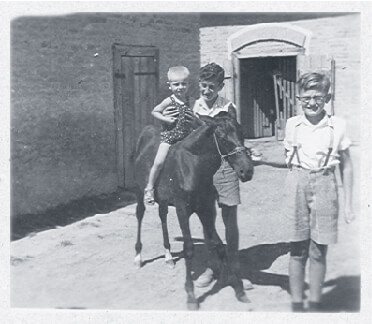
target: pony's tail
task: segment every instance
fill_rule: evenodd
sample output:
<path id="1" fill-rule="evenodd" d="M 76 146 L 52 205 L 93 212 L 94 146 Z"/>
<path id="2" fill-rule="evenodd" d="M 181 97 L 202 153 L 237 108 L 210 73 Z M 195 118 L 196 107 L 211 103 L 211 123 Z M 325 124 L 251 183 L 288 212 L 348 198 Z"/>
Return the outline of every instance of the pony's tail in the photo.
<path id="1" fill-rule="evenodd" d="M 150 125 L 146 125 L 140 134 L 137 141 L 135 148 L 133 150 L 130 155 L 130 160 L 131 162 L 135 162 L 136 158 L 140 155 L 142 151 L 146 146 L 148 141 L 149 141 L 157 134 L 157 130 L 154 126 Z"/>
<path id="2" fill-rule="evenodd" d="M 133 149 L 130 155 L 130 160 L 131 162 L 135 162 L 135 160 L 137 156 L 137 151 L 138 153 L 142 143 L 142 138 L 143 138 L 141 135 L 137 141 L 136 145 Z"/>
<path id="3" fill-rule="evenodd" d="M 137 141 L 135 146 L 132 151 L 130 155 L 130 161 L 133 162 L 134 162 L 138 155 L 141 151 L 141 148 L 146 137 L 146 136 L 149 126 L 145 126 L 145 127 L 140 134 Z"/>

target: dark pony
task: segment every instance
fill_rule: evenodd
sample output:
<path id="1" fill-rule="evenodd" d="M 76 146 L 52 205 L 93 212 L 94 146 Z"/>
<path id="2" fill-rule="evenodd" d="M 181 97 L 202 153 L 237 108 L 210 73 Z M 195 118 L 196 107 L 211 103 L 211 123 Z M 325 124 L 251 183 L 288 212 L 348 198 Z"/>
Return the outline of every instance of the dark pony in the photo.
<path id="1" fill-rule="evenodd" d="M 194 293 L 193 282 L 191 276 L 191 263 L 193 255 L 193 244 L 189 224 L 189 218 L 193 212 L 197 214 L 202 224 L 207 246 L 212 251 L 216 251 L 219 259 L 220 267 L 229 269 L 225 248 L 215 229 L 216 205 L 216 198 L 213 183 L 213 176 L 221 164 L 221 159 L 226 159 L 243 182 L 251 180 L 253 173 L 253 164 L 249 150 L 244 147 L 243 137 L 240 125 L 237 122 L 234 108 L 227 112 L 222 112 L 215 117 L 201 116 L 200 119 L 193 118 L 193 123 L 199 124 L 197 128 L 183 140 L 171 146 L 166 161 L 155 186 L 155 200 L 159 206 L 159 214 L 162 225 L 166 262 L 171 266 L 175 266 L 170 252 L 170 248 L 167 221 L 168 206 L 171 205 L 175 207 L 184 242 L 184 252 L 186 267 L 186 288 L 188 309 L 198 309 L 199 305 Z M 141 239 L 141 225 L 145 209 L 143 193 L 148 179 L 148 175 L 160 142 L 160 132 L 153 126 L 146 126 L 141 133 L 138 141 L 134 158 L 135 176 L 137 187 L 137 203 L 136 214 L 138 222 L 137 242 L 135 246 L 136 252 L 135 262 L 138 266 L 142 266 L 141 253 L 142 246 Z M 240 278 L 231 271 L 227 270 L 231 275 L 230 281 L 239 300 L 247 301 Z"/>

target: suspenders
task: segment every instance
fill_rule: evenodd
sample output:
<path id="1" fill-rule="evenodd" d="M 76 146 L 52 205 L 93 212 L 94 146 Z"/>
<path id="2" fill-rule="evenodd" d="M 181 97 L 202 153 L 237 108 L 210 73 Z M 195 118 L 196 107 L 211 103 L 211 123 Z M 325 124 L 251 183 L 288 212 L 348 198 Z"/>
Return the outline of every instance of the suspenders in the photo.
<path id="1" fill-rule="evenodd" d="M 298 128 L 296 128 L 300 125 L 296 125 L 294 130 L 293 139 L 293 145 L 292 143 L 293 150 L 289 160 L 288 163 L 289 168 L 292 169 L 293 163 L 292 165 L 292 161 L 295 155 L 296 155 L 297 161 L 300 166 L 302 164 L 301 163 L 298 152 L 298 147 L 297 136 Z M 328 148 L 328 150 L 322 169 L 327 167 L 330 157 L 331 154 L 333 150 L 334 138 L 334 131 L 332 127 L 328 126 L 330 130 L 330 142 Z M 331 118 L 330 115 L 329 118 Z"/>
<path id="2" fill-rule="evenodd" d="M 302 165 L 301 164 L 298 152 L 297 134 L 297 129 L 298 125 L 296 125 L 295 128 L 293 138 L 293 142 L 292 144 L 293 150 L 288 163 L 289 168 L 291 169 L 293 165 L 292 166 L 292 161 L 295 155 L 296 155 L 297 159 L 299 165 Z"/>

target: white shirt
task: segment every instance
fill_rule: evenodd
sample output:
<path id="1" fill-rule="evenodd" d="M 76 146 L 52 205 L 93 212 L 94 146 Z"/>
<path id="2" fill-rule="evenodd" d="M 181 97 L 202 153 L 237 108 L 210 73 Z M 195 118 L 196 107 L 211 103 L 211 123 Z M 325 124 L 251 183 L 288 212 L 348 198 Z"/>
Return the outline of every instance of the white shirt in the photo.
<path id="1" fill-rule="evenodd" d="M 314 125 L 309 122 L 304 115 L 299 115 L 288 119 L 286 125 L 284 144 L 287 151 L 286 163 L 288 163 L 293 151 L 293 145 L 297 144 L 297 148 L 300 162 L 294 154 L 291 164 L 298 165 L 306 169 L 318 169 L 323 166 L 333 137 L 333 141 L 332 150 L 329 161 L 327 165 L 330 166 L 339 164 L 339 152 L 347 149 L 351 145 L 351 141 L 345 134 L 346 124 L 344 120 L 335 116 L 329 117 L 327 114 L 318 124 Z"/>
<path id="2" fill-rule="evenodd" d="M 212 117 L 216 116 L 219 112 L 223 111 L 228 112 L 229 107 L 231 103 L 235 109 L 235 105 L 230 101 L 220 96 L 219 95 L 211 108 L 209 108 L 203 98 L 198 98 L 200 99 L 196 100 L 193 108 L 194 113 L 198 113 L 200 115 L 207 115 Z"/>

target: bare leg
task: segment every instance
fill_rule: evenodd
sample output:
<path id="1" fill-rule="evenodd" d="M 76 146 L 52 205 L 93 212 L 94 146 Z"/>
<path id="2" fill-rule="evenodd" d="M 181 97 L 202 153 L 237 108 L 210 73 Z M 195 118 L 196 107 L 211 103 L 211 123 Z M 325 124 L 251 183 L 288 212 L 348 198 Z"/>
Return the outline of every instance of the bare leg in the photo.
<path id="1" fill-rule="evenodd" d="M 137 231 L 137 240 L 135 245 L 136 255 L 134 261 L 134 262 L 137 267 L 141 267 L 142 263 L 141 254 L 142 247 L 141 238 L 141 227 L 144 214 L 145 210 L 145 207 L 143 201 L 143 192 L 140 190 L 138 190 L 137 195 L 137 200 L 136 215 L 138 224 Z"/>
<path id="2" fill-rule="evenodd" d="M 234 252 L 238 251 L 239 245 L 239 234 L 237 220 L 237 206 L 230 206 L 222 205 L 221 209 L 222 213 L 222 216 L 225 227 L 225 232 L 227 244 L 227 251 L 230 252 Z"/>
<path id="3" fill-rule="evenodd" d="M 305 270 L 306 264 L 308 257 L 309 241 L 302 241 L 298 242 L 291 242 L 290 252 L 291 254 L 289 264 L 289 280 L 290 288 L 292 303 L 296 304 L 303 303 L 303 295 L 305 275 Z"/>
<path id="4" fill-rule="evenodd" d="M 245 294 L 241 277 L 240 272 L 239 247 L 239 233 L 237 219 L 237 206 L 231 206 L 221 205 L 222 216 L 225 226 L 225 234 L 226 238 L 227 248 L 228 265 L 231 270 L 230 277 L 230 281 L 235 290 L 236 295 L 239 300 L 243 302 L 249 302 L 249 301 Z"/>
<path id="5" fill-rule="evenodd" d="M 148 183 L 146 187 L 146 189 L 153 189 L 154 187 L 155 182 L 158 176 L 158 175 L 162 168 L 168 153 L 170 146 L 169 144 L 165 143 L 161 143 L 158 149 L 158 151 L 155 158 L 154 163 L 150 171 Z"/>
<path id="6" fill-rule="evenodd" d="M 289 265 L 289 279 L 290 287 L 292 302 L 296 303 L 304 301 L 303 300 L 304 279 L 305 277 L 305 265 L 303 262 L 303 260 L 297 257 L 292 257 L 291 255 Z"/>
<path id="7" fill-rule="evenodd" d="M 217 214 L 216 210 L 214 193 L 204 197 L 203 202 L 200 206 L 200 208 L 197 212 L 199 218 L 203 226 L 203 230 L 208 254 L 207 259 L 207 268 L 198 278 L 194 283 L 196 287 L 208 287 L 219 275 L 226 267 L 227 263 L 225 247 L 216 230 L 215 226 L 216 214 Z"/>
<path id="8" fill-rule="evenodd" d="M 322 287 L 324 282 L 326 271 L 326 265 L 327 245 L 318 244 L 311 240 L 309 251 L 310 267 L 309 271 L 310 279 L 310 290 L 309 301 L 313 303 L 320 303 L 321 299 L 322 291 Z"/>

